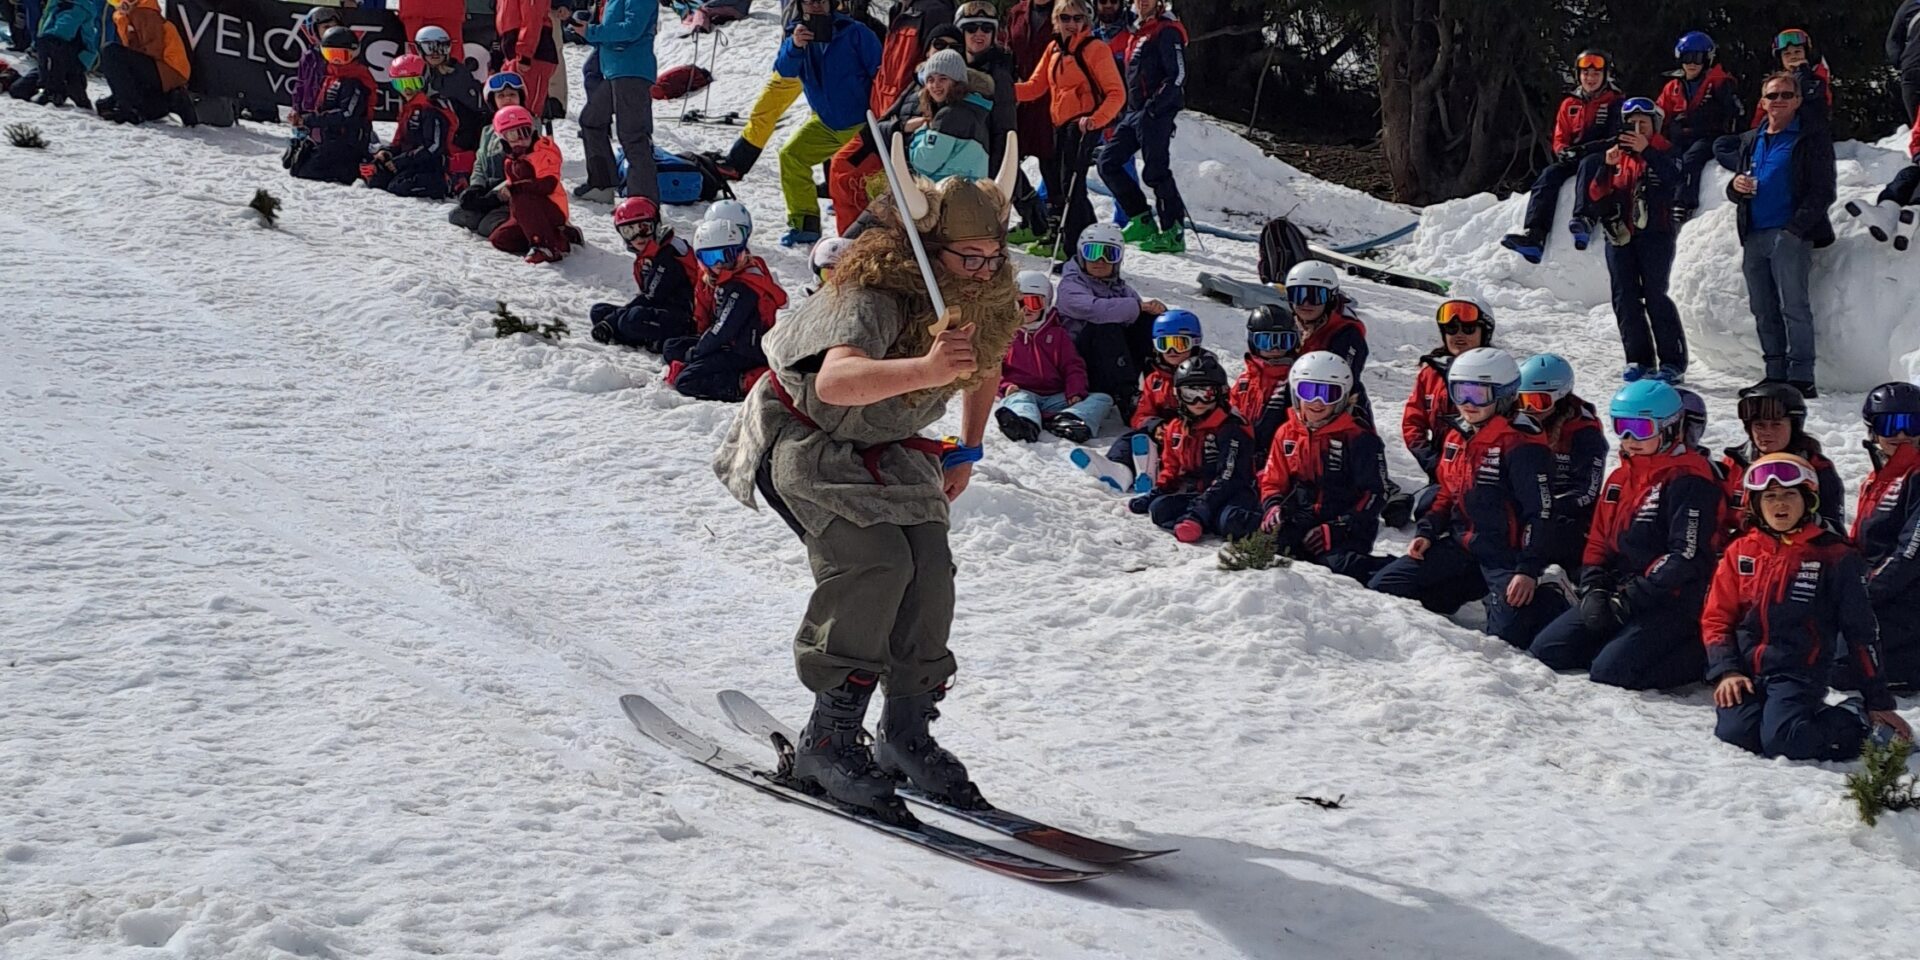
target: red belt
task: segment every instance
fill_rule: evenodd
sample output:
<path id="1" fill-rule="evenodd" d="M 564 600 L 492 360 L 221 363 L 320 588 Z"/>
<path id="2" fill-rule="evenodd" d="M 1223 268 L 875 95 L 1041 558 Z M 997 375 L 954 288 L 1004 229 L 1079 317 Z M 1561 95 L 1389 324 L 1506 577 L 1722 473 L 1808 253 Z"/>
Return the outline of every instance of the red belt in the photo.
<path id="1" fill-rule="evenodd" d="M 930 455 L 938 461 L 950 450 L 947 444 L 930 438 L 915 436 L 899 440 L 878 444 L 859 450 L 864 467 L 877 484 L 884 487 L 888 485 L 880 473 L 879 463 L 887 448 L 898 446 Z M 824 432 L 817 423 L 799 409 L 776 374 L 768 377 L 773 393 L 791 415 L 804 426 L 812 430 Z"/>

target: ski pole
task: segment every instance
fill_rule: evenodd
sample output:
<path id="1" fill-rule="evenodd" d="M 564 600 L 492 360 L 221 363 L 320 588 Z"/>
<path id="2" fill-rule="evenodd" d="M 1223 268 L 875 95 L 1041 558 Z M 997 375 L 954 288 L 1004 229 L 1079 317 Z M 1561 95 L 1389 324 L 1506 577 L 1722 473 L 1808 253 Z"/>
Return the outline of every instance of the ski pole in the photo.
<path id="1" fill-rule="evenodd" d="M 908 202 L 904 183 L 905 171 L 895 171 L 893 163 L 893 155 L 887 148 L 874 113 L 870 110 L 866 113 L 868 129 L 896 204 L 896 211 L 902 222 L 937 319 L 929 330 L 930 336 L 937 338 L 947 328 L 946 305 L 941 294 Z"/>
<path id="2" fill-rule="evenodd" d="M 1066 219 L 1070 214 L 1072 199 L 1084 174 L 1084 167 L 1070 179 L 1069 188 L 1066 199 L 1065 208 L 1059 225 L 1056 229 L 1053 248 L 1050 258 L 1050 263 L 1056 263 L 1060 261 L 1060 248 L 1065 232 Z"/>
<path id="3" fill-rule="evenodd" d="M 677 123 L 685 123 L 689 117 L 687 108 L 691 98 L 691 86 L 683 92 L 680 113 Z M 698 58 L 698 51 L 700 43 L 700 34 L 696 31 L 693 35 L 694 43 L 694 51 L 690 62 L 693 68 L 697 70 Z"/>
<path id="4" fill-rule="evenodd" d="M 1201 232 L 1198 226 L 1189 213 L 1183 218 L 1184 226 L 1194 234 L 1196 244 L 1203 254 L 1206 250 Z"/>
<path id="5" fill-rule="evenodd" d="M 709 81 L 706 85 L 700 117 L 704 120 L 711 120 L 710 108 L 711 96 L 714 84 L 714 71 L 717 66 L 717 53 L 721 43 L 721 35 L 715 31 L 710 47 Z"/>

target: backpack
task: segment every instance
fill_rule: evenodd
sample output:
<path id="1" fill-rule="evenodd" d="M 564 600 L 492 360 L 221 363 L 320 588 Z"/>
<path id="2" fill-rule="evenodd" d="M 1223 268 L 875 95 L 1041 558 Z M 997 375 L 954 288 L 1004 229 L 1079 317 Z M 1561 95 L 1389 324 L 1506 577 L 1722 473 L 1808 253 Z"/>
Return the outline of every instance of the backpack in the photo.
<path id="1" fill-rule="evenodd" d="M 668 100 L 678 98 L 708 86 L 712 81 L 712 76 L 708 71 L 693 64 L 684 64 L 664 71 L 651 87 L 651 97 L 655 100 Z"/>
<path id="2" fill-rule="evenodd" d="M 1299 262 L 1313 258 L 1305 234 L 1284 216 L 1267 221 L 1259 236 L 1258 275 L 1263 283 L 1284 283 L 1288 272 Z"/>
<path id="3" fill-rule="evenodd" d="M 687 159 L 655 147 L 655 155 L 659 200 L 663 204 L 690 204 L 700 201 L 705 188 L 705 178 L 697 165 Z"/>

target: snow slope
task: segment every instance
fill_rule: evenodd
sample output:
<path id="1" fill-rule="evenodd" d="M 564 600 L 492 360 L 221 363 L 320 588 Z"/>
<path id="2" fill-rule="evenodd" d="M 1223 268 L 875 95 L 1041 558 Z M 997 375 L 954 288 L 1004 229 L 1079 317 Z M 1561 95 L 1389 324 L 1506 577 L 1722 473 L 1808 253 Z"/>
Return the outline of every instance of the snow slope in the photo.
<path id="1" fill-rule="evenodd" d="M 627 297 L 630 267 L 603 215 L 580 214 L 592 246 L 557 266 L 529 267 L 442 223 L 445 207 L 284 178 L 275 129 L 131 129 L 0 98 L 0 121 L 41 125 L 49 150 L 0 149 L 0 232 L 10 240 L 0 297 L 14 319 L 0 370 L 0 958 L 777 957 L 1017 958 L 1906 956 L 1920 927 L 1904 909 L 1920 851 L 1920 818 L 1906 813 L 1863 829 L 1840 795 L 1844 766 L 1761 762 L 1713 742 L 1707 697 L 1627 694 L 1556 675 L 1471 630 L 1306 567 L 1236 576 L 1135 518 L 1064 465 L 1061 441 L 1018 447 L 998 439 L 956 512 L 961 674 L 941 731 L 996 800 L 1090 832 L 1183 852 L 1067 892 L 1011 883 L 737 789 L 632 732 L 614 700 L 641 691 L 739 750 L 710 693 L 739 686 L 794 720 L 805 710 L 787 644 L 810 584 L 803 552 L 775 518 L 728 501 L 706 465 L 732 409 L 687 401 L 662 386 L 654 359 L 586 341 L 494 340 L 488 318 L 497 299 L 527 319 L 583 321 L 590 303 Z M 1433 298 L 1357 283 L 1375 344 L 1369 375 L 1388 431 L 1428 339 Z M 1584 371 L 1610 371 L 1618 348 L 1587 311 L 1492 280 L 1509 346 L 1564 349 Z M 1251 273 L 1251 246 L 1209 240 L 1206 252 L 1128 260 L 1145 293 L 1194 306 L 1215 343 L 1237 353 L 1238 317 L 1190 293 L 1197 268 Z M 764 72 L 775 30 L 764 14 L 729 30 L 714 107 L 746 109 Z M 1856 394 L 1817 401 L 1812 423 L 1857 482 Z M 1257 198 L 1276 208 L 1302 190 L 1325 222 L 1366 222 L 1379 205 L 1295 184 Z M 781 213 L 770 158 L 741 189 L 767 235 Z M 283 227 L 263 230 L 240 205 L 261 185 L 285 199 Z M 674 125 L 663 109 L 663 142 L 722 147 L 733 130 Z M 791 289 L 803 282 L 802 255 L 760 244 Z M 1713 369 L 1701 377 L 1720 415 L 1741 377 Z M 1461 249 L 1439 271 L 1460 276 L 1490 255 Z M 580 173 L 573 126 L 561 124 L 570 179 Z M 691 42 L 662 39 L 663 64 L 687 60 Z M 1294 799 L 1344 796 L 1333 812 Z"/>

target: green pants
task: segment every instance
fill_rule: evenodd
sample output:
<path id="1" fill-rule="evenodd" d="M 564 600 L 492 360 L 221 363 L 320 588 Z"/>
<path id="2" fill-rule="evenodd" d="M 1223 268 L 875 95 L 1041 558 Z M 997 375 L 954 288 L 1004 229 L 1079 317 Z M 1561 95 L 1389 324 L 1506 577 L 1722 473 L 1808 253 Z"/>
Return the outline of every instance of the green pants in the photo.
<path id="1" fill-rule="evenodd" d="M 817 185 L 814 179 L 814 168 L 829 158 L 860 130 L 858 126 L 836 131 L 827 127 L 816 116 L 809 118 L 803 126 L 792 134 L 780 152 L 780 174 L 789 227 L 800 228 L 809 216 L 817 225 L 820 215 Z"/>
<path id="2" fill-rule="evenodd" d="M 770 140 L 781 117 L 803 92 L 802 82 L 797 78 L 785 78 L 775 72 L 766 84 L 751 110 L 741 136 L 755 148 L 764 148 Z"/>
<path id="3" fill-rule="evenodd" d="M 946 523 L 861 526 L 836 518 L 819 537 L 803 536 L 817 584 L 794 644 L 798 677 L 816 693 L 842 685 L 853 669 L 882 676 L 888 697 L 912 696 L 937 688 L 955 673 L 956 665 L 948 647 L 955 600 L 953 566 Z"/>

